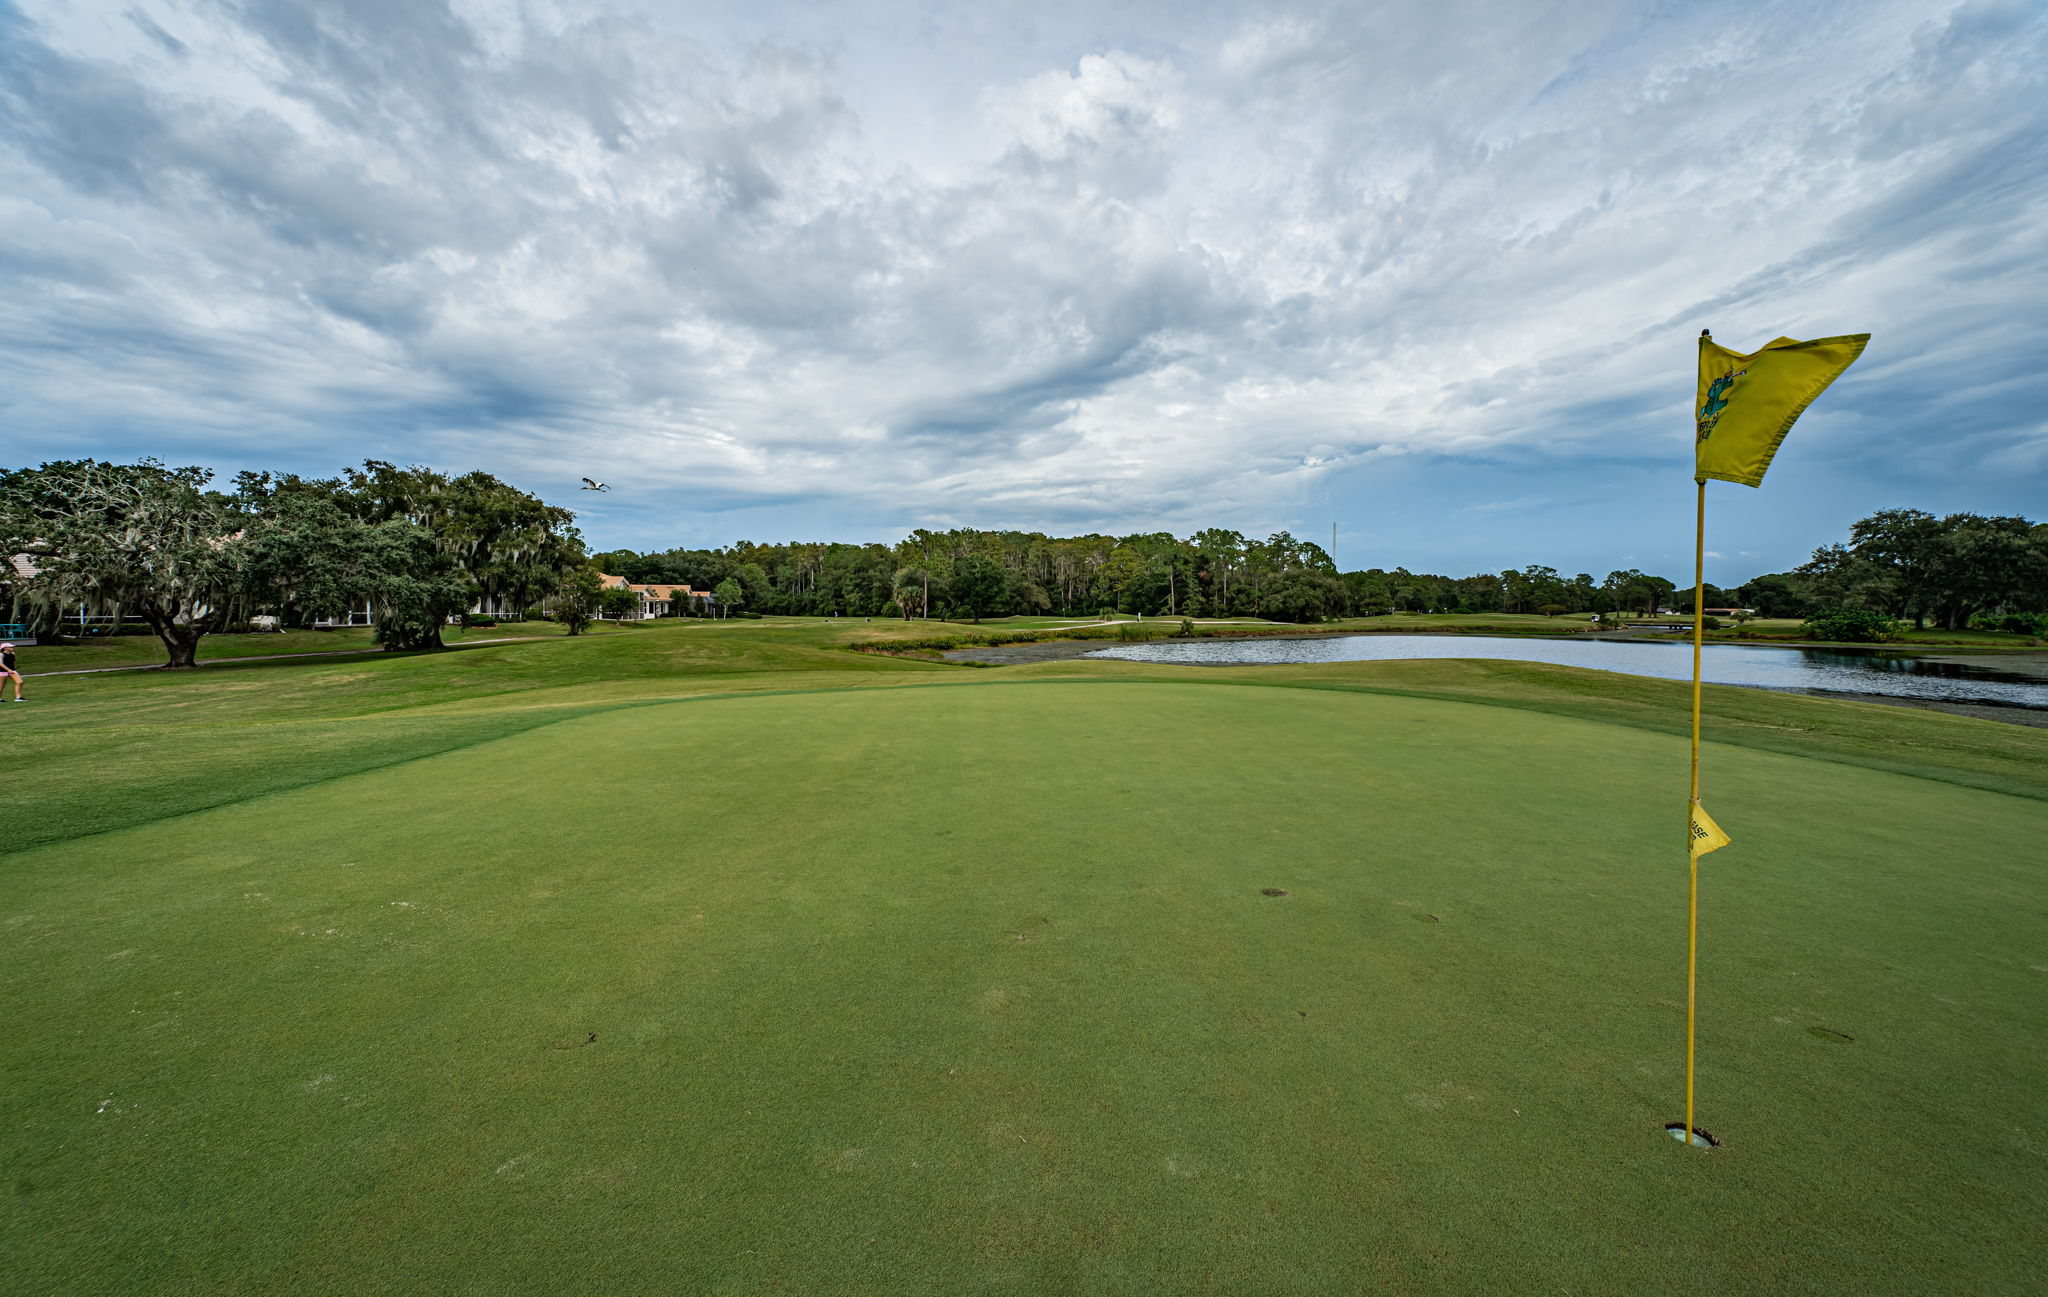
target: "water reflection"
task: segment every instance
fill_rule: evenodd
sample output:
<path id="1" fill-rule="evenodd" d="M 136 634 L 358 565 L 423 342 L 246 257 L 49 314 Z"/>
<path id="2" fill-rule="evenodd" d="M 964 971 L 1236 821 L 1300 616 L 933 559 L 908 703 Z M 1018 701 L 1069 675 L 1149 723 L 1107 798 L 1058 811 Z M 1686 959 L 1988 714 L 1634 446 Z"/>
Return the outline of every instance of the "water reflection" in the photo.
<path id="1" fill-rule="evenodd" d="M 1414 635 L 1368 635 L 1295 639 L 1218 640 L 1119 645 L 1091 652 L 1086 656 L 1183 665 L 1239 665 L 1439 658 L 1483 658 L 1543 662 L 1668 679 L 1690 679 L 1689 643 Z M 1780 689 L 1813 690 L 2048 707 L 2048 682 L 1992 668 L 1853 650 L 1707 645 L 1703 653 L 1703 676 L 1708 682 Z"/>

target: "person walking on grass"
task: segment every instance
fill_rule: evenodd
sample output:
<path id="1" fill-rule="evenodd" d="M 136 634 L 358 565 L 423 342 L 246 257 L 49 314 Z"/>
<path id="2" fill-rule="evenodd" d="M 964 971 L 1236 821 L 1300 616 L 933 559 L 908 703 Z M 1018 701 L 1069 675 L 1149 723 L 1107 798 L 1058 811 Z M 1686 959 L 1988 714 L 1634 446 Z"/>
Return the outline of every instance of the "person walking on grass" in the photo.
<path id="1" fill-rule="evenodd" d="M 23 685 L 23 677 L 16 668 L 15 646 L 12 642 L 0 643 L 0 686 L 4 686 L 4 682 L 11 679 L 14 690 L 14 701 L 18 703 L 25 701 L 22 695 Z"/>

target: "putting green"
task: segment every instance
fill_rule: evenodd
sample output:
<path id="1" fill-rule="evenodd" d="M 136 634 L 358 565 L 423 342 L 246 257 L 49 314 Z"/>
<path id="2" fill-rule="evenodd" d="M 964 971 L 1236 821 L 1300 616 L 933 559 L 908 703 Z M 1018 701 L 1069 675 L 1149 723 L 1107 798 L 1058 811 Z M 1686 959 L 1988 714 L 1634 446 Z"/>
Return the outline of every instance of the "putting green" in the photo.
<path id="1" fill-rule="evenodd" d="M 2021 1291 L 2043 1261 L 2047 1001 L 2037 801 L 1759 751 L 1709 748 L 1713 811 L 1738 842 L 1705 864 L 1701 1122 L 1728 1146 L 1700 1154 L 1658 1133 L 1682 1104 L 1682 740 L 1540 713 L 1387 696 L 1189 683 L 1073 683 L 870 690 L 634 706 L 307 788 L 8 858 L 4 987 L 14 1026 L 3 1069 L 13 1203 L 0 1230 L 18 1291 L 1084 1293 Z"/>

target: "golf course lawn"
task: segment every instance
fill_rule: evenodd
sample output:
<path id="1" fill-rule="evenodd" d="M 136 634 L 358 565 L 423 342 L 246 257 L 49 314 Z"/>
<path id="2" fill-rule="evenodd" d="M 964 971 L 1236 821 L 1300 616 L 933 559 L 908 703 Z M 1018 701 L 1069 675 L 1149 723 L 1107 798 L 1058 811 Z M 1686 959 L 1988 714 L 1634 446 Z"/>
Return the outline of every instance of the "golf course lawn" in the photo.
<path id="1" fill-rule="evenodd" d="M 0 868 L 0 984 L 11 1022 L 0 1082 L 10 1202 L 0 1225 L 10 1291 L 28 1293 L 1999 1293 L 2035 1290 L 2048 1257 L 2048 894 L 2042 886 L 2048 734 L 1933 714 L 1719 689 L 1705 800 L 1736 843 L 1703 861 L 1699 1122 L 1725 1146 L 1693 1151 L 1661 1132 L 1683 1113 L 1684 902 L 1682 685 L 1525 664 L 1395 663 L 1204 671 L 1093 661 L 983 671 L 842 652 L 843 639 L 887 632 L 764 622 L 394 658 L 36 682 L 37 705 L 2 714 L 21 791 L 0 814 Z"/>
<path id="2" fill-rule="evenodd" d="M 367 626 L 326 630 L 294 630 L 276 633 L 208 635 L 199 642 L 198 658 L 202 662 L 224 662 L 242 658 L 294 654 L 334 654 L 377 651 L 372 632 Z M 155 635 L 121 635 L 57 644 L 40 644 L 23 652 L 33 657 L 35 671 L 86 671 L 163 665 L 167 658 L 165 646 Z M 506 638 L 539 638 L 563 636 L 564 628 L 555 622 L 503 623 L 494 627 L 448 628 L 443 633 L 448 647 Z M 598 623 L 590 633 L 601 635 L 631 633 L 617 624 Z"/>

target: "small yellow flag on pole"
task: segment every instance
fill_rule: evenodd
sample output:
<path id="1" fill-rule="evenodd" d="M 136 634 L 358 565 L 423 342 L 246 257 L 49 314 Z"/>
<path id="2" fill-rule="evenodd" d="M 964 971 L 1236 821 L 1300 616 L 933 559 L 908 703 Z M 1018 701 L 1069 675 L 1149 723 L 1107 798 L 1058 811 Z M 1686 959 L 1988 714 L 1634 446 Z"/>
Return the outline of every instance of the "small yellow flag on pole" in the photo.
<path id="1" fill-rule="evenodd" d="M 1758 488 L 1776 451 L 1799 415 L 1862 353 L 1871 335 L 1858 333 L 1803 342 L 1782 336 L 1752 354 L 1735 353 L 1703 335 L 1699 347 L 1699 374 L 1696 407 L 1696 480 L 1714 478 Z"/>
<path id="2" fill-rule="evenodd" d="M 1708 814 L 1698 800 L 1694 798 L 1690 805 L 1690 823 L 1689 827 L 1690 853 L 1693 859 L 1728 845 L 1731 840 Z"/>

